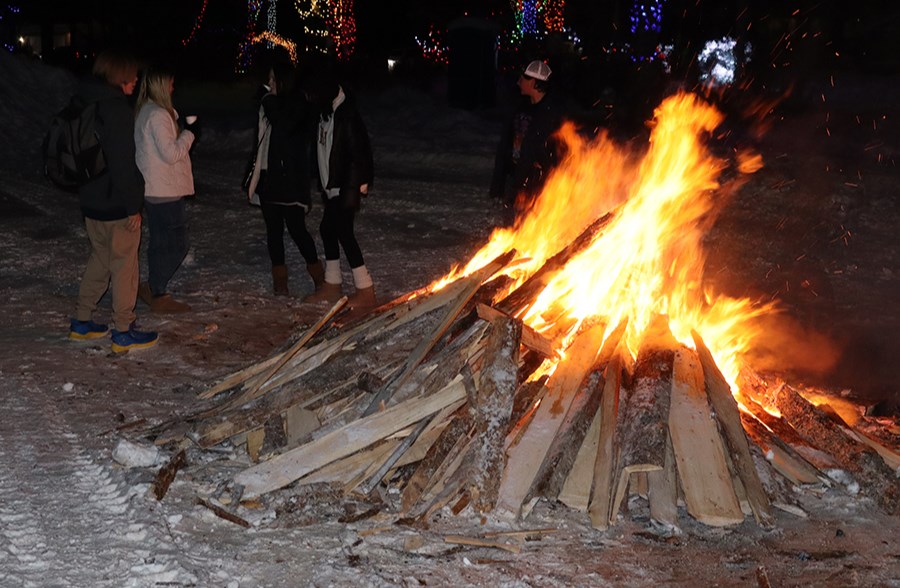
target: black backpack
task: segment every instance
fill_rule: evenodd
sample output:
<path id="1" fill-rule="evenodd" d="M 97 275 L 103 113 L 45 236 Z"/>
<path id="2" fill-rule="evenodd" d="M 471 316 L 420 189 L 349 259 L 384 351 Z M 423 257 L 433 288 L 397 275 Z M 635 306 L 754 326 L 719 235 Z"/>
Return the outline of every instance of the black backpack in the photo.
<path id="1" fill-rule="evenodd" d="M 45 175 L 58 186 L 69 191 L 75 191 L 80 186 L 106 173 L 107 166 L 104 154 L 98 138 L 97 127 L 99 122 L 97 102 L 87 102 L 76 94 L 67 106 L 53 117 L 50 127 L 43 141 L 42 148 Z"/>

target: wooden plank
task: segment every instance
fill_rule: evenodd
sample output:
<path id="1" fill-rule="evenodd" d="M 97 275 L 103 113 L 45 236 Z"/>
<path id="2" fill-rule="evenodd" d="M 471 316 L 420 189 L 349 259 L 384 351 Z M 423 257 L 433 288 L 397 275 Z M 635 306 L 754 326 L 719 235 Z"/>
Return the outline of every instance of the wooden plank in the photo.
<path id="1" fill-rule="evenodd" d="M 345 296 L 339 299 L 319 320 L 298 339 L 286 353 L 265 372 L 263 377 L 259 378 L 257 383 L 242 394 L 238 404 L 243 404 L 261 395 L 261 391 L 264 385 L 268 383 L 279 370 L 287 364 L 312 338 L 317 333 L 328 323 L 347 302 L 348 298 Z"/>
<path id="2" fill-rule="evenodd" d="M 848 436 L 827 414 L 810 403 L 789 386 L 784 386 L 774 399 L 775 404 L 784 417 L 798 433 L 810 443 L 820 447 L 834 457 L 860 484 L 861 492 L 874 500 L 890 515 L 900 515 L 900 486 L 897 482 L 895 472 L 885 464 L 877 452 L 868 446 Z"/>
<path id="3" fill-rule="evenodd" d="M 422 434 L 430 423 L 428 418 L 422 420 L 410 434 L 405 437 L 384 461 L 365 481 L 360 483 L 358 489 L 361 494 L 368 495 L 382 479 L 385 475 Z"/>
<path id="4" fill-rule="evenodd" d="M 603 421 L 602 408 L 597 407 L 594 416 L 578 451 L 564 484 L 557 497 L 559 501 L 578 511 L 587 512 L 590 503 L 591 491 L 594 478 L 594 466 L 596 462 L 600 438 L 600 428 Z"/>
<path id="5" fill-rule="evenodd" d="M 461 291 L 448 307 L 444 314 L 443 318 L 410 354 L 403 368 L 380 389 L 362 415 L 367 416 L 379 410 L 388 402 L 395 391 L 402 386 L 441 338 L 484 281 L 498 271 L 508 260 L 502 260 L 491 263 L 467 277 L 462 279 L 463 285 Z"/>
<path id="6" fill-rule="evenodd" d="M 258 462 L 260 454 L 265 438 L 265 431 L 264 427 L 259 427 L 247 432 L 247 451 L 250 458 L 253 462 Z"/>
<path id="7" fill-rule="evenodd" d="M 410 400 L 378 413 L 362 418 L 311 442 L 283 453 L 269 460 L 238 473 L 234 479 L 235 484 L 243 487 L 245 497 L 252 498 L 285 486 L 306 474 L 335 460 L 351 454 L 391 434 L 420 420 L 465 397 L 466 392 L 460 376 L 440 391 L 429 396 Z"/>
<path id="8" fill-rule="evenodd" d="M 578 459 L 587 459 L 585 452 L 593 451 L 591 462 L 591 469 L 596 456 L 596 438 L 587 442 L 589 446 L 593 443 L 593 449 L 585 446 L 590 430 L 596 419 L 601 399 L 604 382 L 602 372 L 605 366 L 595 365 L 581 384 L 549 449 L 525 502 L 534 497 L 545 497 L 549 499 L 558 499 Z"/>
<path id="9" fill-rule="evenodd" d="M 321 483 L 335 483 L 345 487 L 352 480 L 356 478 L 362 479 L 361 475 L 370 468 L 373 463 L 379 462 L 387 457 L 401 441 L 397 439 L 386 439 L 346 457 L 334 461 L 304 476 L 296 481 L 296 485 L 300 486 Z"/>
<path id="10" fill-rule="evenodd" d="M 666 445 L 666 452 L 664 465 L 662 469 L 657 471 L 647 472 L 648 494 L 651 518 L 659 522 L 676 528 L 678 519 L 677 506 L 677 481 L 676 466 L 672 442 L 669 438 Z"/>
<path id="11" fill-rule="evenodd" d="M 286 446 L 291 447 L 298 445 L 302 440 L 319 427 L 321 423 L 315 413 L 317 412 L 304 408 L 298 404 L 290 407 L 284 412 L 284 420 L 286 431 L 287 441 Z"/>
<path id="12" fill-rule="evenodd" d="M 868 446 L 874 450 L 880 455 L 887 466 L 896 471 L 900 468 L 900 454 L 893 450 L 874 440 L 863 433 L 841 426 L 841 430 L 850 437 Z"/>
<path id="13" fill-rule="evenodd" d="M 151 486 L 151 490 L 157 501 L 161 500 L 166 494 L 178 471 L 186 465 L 186 454 L 184 449 L 181 449 L 159 470 Z"/>
<path id="14" fill-rule="evenodd" d="M 769 431 L 763 424 L 751 415 L 742 414 L 741 419 L 743 428 L 753 441 L 765 454 L 766 460 L 782 475 L 795 485 L 816 484 L 827 480 L 813 465 L 808 462 L 788 445 L 783 442 Z"/>
<path id="15" fill-rule="evenodd" d="M 730 453 L 735 473 L 743 486 L 749 503 L 757 523 L 768 528 L 774 526 L 774 518 L 769 501 L 754 465 L 745 433 L 741 421 L 740 412 L 729 385 L 718 368 L 712 355 L 700 336 L 695 330 L 691 332 L 703 370 L 706 391 Z"/>
<path id="16" fill-rule="evenodd" d="M 600 530 L 605 530 L 611 522 L 612 484 L 616 452 L 615 442 L 618 414 L 620 388 L 622 379 L 621 354 L 616 354 L 606 368 L 604 388 L 599 411 L 600 419 L 597 454 L 593 467 L 593 483 L 588 511 L 592 526 Z"/>
<path id="17" fill-rule="evenodd" d="M 501 516 L 518 518 L 524 501 L 546 456 L 548 450 L 561 424 L 578 388 L 595 361 L 603 341 L 604 326 L 598 325 L 580 334 L 566 352 L 567 356 L 547 383 L 547 391 L 525 431 L 516 443 L 507 449 L 507 464 L 502 477 L 495 511 Z"/>
<path id="18" fill-rule="evenodd" d="M 422 494 L 430 486 L 430 482 L 448 455 L 454 452 L 454 448 L 463 438 L 467 438 L 472 427 L 472 417 L 466 406 L 457 410 L 451 418 L 449 423 L 441 433 L 417 467 L 401 494 L 401 512 L 408 513 L 417 502 Z"/>
<path id="19" fill-rule="evenodd" d="M 527 500 L 533 496 L 559 497 L 578 458 L 587 459 L 590 453 L 589 468 L 592 472 L 595 459 L 598 440 L 595 435 L 585 447 L 585 438 L 594 422 L 600 405 L 605 384 L 603 373 L 620 342 L 626 323 L 622 322 L 606 339 L 589 374 L 583 381 L 553 441 Z M 583 485 L 572 487 L 572 491 L 578 493 L 586 492 L 585 501 L 589 500 L 589 496 L 593 473 L 588 477 L 586 490 Z M 579 510 L 587 510 L 586 504 Z M 572 500 L 582 500 L 573 496 Z"/>
<path id="20" fill-rule="evenodd" d="M 724 447 L 708 403 L 700 360 L 692 350 L 683 347 L 675 352 L 669 419 L 669 428 L 687 510 L 697 520 L 710 526 L 727 526 L 741 523 L 744 517 L 734 490 L 726 461 Z"/>

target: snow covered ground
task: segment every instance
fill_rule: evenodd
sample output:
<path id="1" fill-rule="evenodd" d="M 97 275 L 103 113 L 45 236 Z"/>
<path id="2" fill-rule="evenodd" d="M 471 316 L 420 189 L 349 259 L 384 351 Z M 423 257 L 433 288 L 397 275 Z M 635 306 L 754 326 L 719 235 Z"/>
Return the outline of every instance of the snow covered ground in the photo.
<path id="1" fill-rule="evenodd" d="M 764 532 L 750 519 L 735 529 L 714 529 L 686 522 L 682 535 L 667 537 L 654 533 L 641 506 L 609 532 L 595 532 L 583 517 L 559 505 L 542 503 L 518 526 L 441 513 L 428 529 L 394 526 L 381 517 L 354 519 L 365 506 L 298 489 L 288 502 L 240 512 L 253 524 L 249 530 L 221 519 L 194 501 L 243 463 L 241 451 L 193 452 L 164 500 L 157 502 L 148 492 L 156 467 L 124 467 L 112 455 L 133 424 L 156 423 L 197 409 L 195 394 L 225 375 L 264 358 L 320 317 L 321 310 L 299 304 L 310 286 L 297 251 L 289 252 L 292 298 L 272 297 L 262 218 L 237 190 L 253 130 L 211 114 L 194 158 L 197 195 L 188 204 L 192 250 L 172 289 L 195 308 L 190 315 L 157 317 L 139 304 L 139 323 L 162 333 L 158 347 L 115 357 L 104 340 L 78 344 L 65 338 L 88 246 L 76 199 L 50 185 L 39 175 L 38 145 L 49 117 L 64 104 L 74 80 L 68 73 L 0 52 L 0 405 L 0 586 L 68 587 L 173 586 L 550 586 L 761 585 L 764 576 L 775 586 L 900 586 L 900 522 L 842 487 L 798 492 L 796 498 L 811 516 L 803 518 L 778 511 L 776 529 Z M 855 344 L 843 370 L 822 376 L 834 391 L 846 389 L 863 404 L 896 401 L 896 370 L 898 269 L 895 112 L 878 122 L 879 137 L 855 127 L 849 110 L 840 150 L 810 149 L 798 137 L 821 129 L 823 117 L 796 112 L 766 147 L 768 167 L 741 192 L 710 238 L 718 252 L 710 258 L 718 280 L 741 292 L 778 290 L 797 313 L 831 337 L 840 331 Z M 430 283 L 479 247 L 502 216 L 486 194 L 499 123 L 496 112 L 471 113 L 447 108 L 440 96 L 396 87 L 361 99 L 376 153 L 376 185 L 358 221 L 360 240 L 381 301 Z M 528 537 L 519 553 L 444 543 L 444 535 L 511 529 L 556 529 Z M 825 279 L 828 298 L 785 294 L 777 280 Z M 846 169 L 822 174 L 831 156 L 846 163 Z M 856 391 L 846 371 L 872 385 Z M 315 209 L 307 224 L 315 230 L 321 210 Z M 108 300 L 101 305 L 98 320 L 108 319 Z M 864 116 L 885 113 L 877 103 Z M 841 242 L 840 228 L 855 236 Z"/>

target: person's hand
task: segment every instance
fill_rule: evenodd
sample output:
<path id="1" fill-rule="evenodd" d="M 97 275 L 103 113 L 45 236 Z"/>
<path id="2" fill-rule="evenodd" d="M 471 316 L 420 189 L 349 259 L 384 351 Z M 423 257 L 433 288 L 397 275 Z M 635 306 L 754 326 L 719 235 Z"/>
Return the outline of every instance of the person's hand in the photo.
<path id="1" fill-rule="evenodd" d="M 198 119 L 191 123 L 186 123 L 184 126 L 184 130 L 189 131 L 194 135 L 194 142 L 196 143 L 200 138 L 201 132 Z"/>
<path id="2" fill-rule="evenodd" d="M 362 184 L 359 189 L 359 191 L 363 196 L 367 196 L 368 194 L 368 184 Z"/>
<path id="3" fill-rule="evenodd" d="M 127 218 L 126 228 L 129 232 L 133 232 L 139 230 L 141 226 L 141 216 L 139 212 L 135 214 L 131 215 Z"/>

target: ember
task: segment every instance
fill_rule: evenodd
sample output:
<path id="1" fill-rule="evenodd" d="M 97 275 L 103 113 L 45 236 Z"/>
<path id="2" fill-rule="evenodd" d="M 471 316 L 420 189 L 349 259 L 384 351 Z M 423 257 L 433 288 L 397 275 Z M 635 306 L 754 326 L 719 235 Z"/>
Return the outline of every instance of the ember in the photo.
<path id="1" fill-rule="evenodd" d="M 730 174 L 730 190 L 762 165 L 758 155 L 743 153 L 735 170 L 705 147 L 705 137 L 721 123 L 721 113 L 693 95 L 677 94 L 658 106 L 648 149 L 640 158 L 603 137 L 587 142 L 569 125 L 562 129 L 568 152 L 543 192 L 512 228 L 499 229 L 468 263 L 437 282 L 375 310 L 364 322 L 323 329 L 340 309 L 343 300 L 288 350 L 235 374 L 200 395 L 206 400 L 231 391 L 225 401 L 182 422 L 168 423 L 152 432 L 160 445 L 191 438 L 204 449 L 227 441 L 245 445 L 256 464 L 234 475 L 230 494 L 247 501 L 291 484 L 334 483 L 344 491 L 368 494 L 385 484 L 398 489 L 397 518 L 424 521 L 446 505 L 515 519 L 527 516 L 537 499 L 558 500 L 587 514 L 596 529 L 615 524 L 629 493 L 647 497 L 654 520 L 676 527 L 680 503 L 694 519 L 716 526 L 739 524 L 750 513 L 761 526 L 773 525 L 773 505 L 797 513 L 778 481 L 831 484 L 824 472 L 833 466 L 845 469 L 892 515 L 900 511 L 894 475 L 898 454 L 853 430 L 852 424 L 813 405 L 791 385 L 768 386 L 746 361 L 747 354 L 765 335 L 758 319 L 778 311 L 773 305 L 719 295 L 705 287 L 703 237 L 723 205 L 720 175 Z M 325 373 L 334 386 L 313 385 L 313 375 Z"/>

